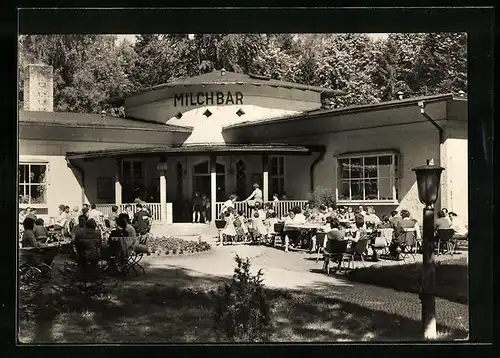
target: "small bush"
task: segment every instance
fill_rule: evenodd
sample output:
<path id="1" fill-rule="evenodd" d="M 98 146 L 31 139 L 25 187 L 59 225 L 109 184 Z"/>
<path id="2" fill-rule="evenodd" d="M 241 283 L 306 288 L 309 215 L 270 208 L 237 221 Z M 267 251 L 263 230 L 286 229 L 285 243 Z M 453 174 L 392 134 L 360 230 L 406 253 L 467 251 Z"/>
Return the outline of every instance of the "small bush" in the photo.
<path id="1" fill-rule="evenodd" d="M 330 188 L 326 188 L 316 187 L 314 191 L 308 193 L 308 200 L 313 201 L 316 207 L 320 206 L 322 204 L 329 206 L 335 207 L 336 203 L 336 195 L 335 190 Z"/>
<path id="2" fill-rule="evenodd" d="M 196 241 L 184 240 L 179 238 L 171 237 L 153 237 L 148 241 L 148 245 L 152 252 L 165 252 L 165 254 L 171 253 L 173 254 L 180 253 L 178 254 L 193 252 L 198 252 L 207 251 L 211 249 L 211 245 L 206 242 L 200 240 Z"/>
<path id="3" fill-rule="evenodd" d="M 260 342 L 267 341 L 267 334 L 270 324 L 270 306 L 268 300 L 264 294 L 262 279 L 263 274 L 261 270 L 255 275 L 251 275 L 250 270 L 250 262 L 248 258 L 244 260 L 237 255 L 235 259 L 237 265 L 231 283 L 225 283 L 219 287 L 215 294 L 216 303 L 214 315 L 215 319 L 215 330 L 219 339 L 223 341 L 248 342 Z"/>

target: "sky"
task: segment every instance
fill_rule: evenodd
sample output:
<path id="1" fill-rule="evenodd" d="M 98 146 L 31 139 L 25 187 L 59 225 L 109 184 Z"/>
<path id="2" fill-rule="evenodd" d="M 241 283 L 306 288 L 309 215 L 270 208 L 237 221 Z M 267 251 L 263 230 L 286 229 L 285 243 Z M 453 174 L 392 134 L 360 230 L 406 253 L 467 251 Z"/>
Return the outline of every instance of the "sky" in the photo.
<path id="1" fill-rule="evenodd" d="M 136 41 L 135 40 L 135 35 L 127 34 L 128 35 L 122 34 L 118 35 L 117 36 L 119 41 L 126 39 L 132 42 Z M 388 34 L 386 33 L 369 33 L 371 34 L 367 34 L 374 39 L 383 39 L 387 38 Z"/>

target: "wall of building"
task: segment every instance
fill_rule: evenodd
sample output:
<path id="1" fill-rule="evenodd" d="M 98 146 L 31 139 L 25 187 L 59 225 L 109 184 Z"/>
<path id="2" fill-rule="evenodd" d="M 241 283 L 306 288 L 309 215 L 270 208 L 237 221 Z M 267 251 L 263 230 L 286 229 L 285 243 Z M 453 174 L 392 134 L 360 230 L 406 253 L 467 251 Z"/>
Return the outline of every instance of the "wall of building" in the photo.
<path id="1" fill-rule="evenodd" d="M 68 205 L 71 207 L 77 206 L 82 207 L 82 190 L 79 182 L 80 178 L 78 173 L 75 172 L 68 166 L 64 156 L 48 155 L 31 155 L 21 154 L 19 158 L 19 163 L 44 163 L 48 164 L 48 171 L 46 176 L 47 186 L 46 199 L 47 197 L 47 205 L 31 205 L 38 208 L 45 207 L 49 210 L 46 215 L 37 215 L 47 220 L 51 217 L 56 217 L 59 213 L 58 206 L 62 204 Z"/>
<path id="2" fill-rule="evenodd" d="M 412 168 L 425 164 L 427 159 L 433 159 L 435 164 L 439 165 L 439 138 L 436 130 L 430 123 L 421 123 L 391 127 L 373 128 L 366 130 L 358 130 L 320 135 L 321 136 L 292 138 L 287 142 L 299 144 L 322 144 L 326 146 L 326 153 L 323 160 L 317 164 L 314 175 L 316 187 L 336 189 L 337 167 L 336 155 L 348 152 L 366 152 L 393 149 L 398 151 L 401 155 L 401 161 L 402 175 L 399 181 L 399 204 L 377 206 L 377 211 L 381 214 L 395 210 L 408 209 L 416 219 L 421 220 L 422 214 L 422 206 L 418 199 L 418 191 L 416 185 L 416 178 Z M 310 189 L 309 180 L 309 168 L 315 157 L 294 158 L 292 162 L 288 157 L 286 163 L 286 189 L 291 197 L 299 199 L 306 198 Z"/>

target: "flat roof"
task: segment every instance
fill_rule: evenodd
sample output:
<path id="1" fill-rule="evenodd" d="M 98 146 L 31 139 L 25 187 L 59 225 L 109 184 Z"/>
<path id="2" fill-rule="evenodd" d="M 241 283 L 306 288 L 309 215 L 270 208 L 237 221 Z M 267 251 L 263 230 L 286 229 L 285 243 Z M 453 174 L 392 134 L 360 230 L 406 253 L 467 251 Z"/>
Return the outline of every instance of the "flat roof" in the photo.
<path id="1" fill-rule="evenodd" d="M 325 149 L 321 146 L 311 146 L 289 145 L 279 143 L 273 144 L 222 144 L 200 143 L 188 144 L 165 146 L 161 146 L 137 148 L 129 148 L 109 149 L 75 152 L 68 152 L 66 155 L 68 159 L 78 159 L 95 158 L 112 156 L 135 155 L 140 154 L 147 155 L 170 154 L 168 155 L 197 154 L 201 154 L 205 155 L 208 153 L 218 154 L 247 153 L 259 154 L 270 153 L 308 155 L 315 151 L 322 151 Z"/>
<path id="2" fill-rule="evenodd" d="M 19 110 L 19 122 L 23 124 L 32 124 L 46 126 L 58 126 L 84 128 L 124 129 L 147 131 L 176 132 L 191 133 L 194 129 L 191 127 L 157 123 L 131 118 L 125 118 L 110 116 L 102 116 L 99 114 L 64 112 L 29 111 Z"/>
<path id="3" fill-rule="evenodd" d="M 457 97 L 452 93 L 451 93 L 437 95 L 416 97 L 364 105 L 356 105 L 333 109 L 326 109 L 314 110 L 292 115 L 280 117 L 268 118 L 260 120 L 248 121 L 230 125 L 223 127 L 223 132 L 228 130 L 252 127 L 264 125 L 291 122 L 301 120 L 305 120 L 316 117 L 320 117 L 330 115 L 339 115 L 387 109 L 401 107 L 418 104 L 419 101 L 432 102 L 447 100 L 462 100 L 466 101 L 468 99 L 461 97 Z"/>

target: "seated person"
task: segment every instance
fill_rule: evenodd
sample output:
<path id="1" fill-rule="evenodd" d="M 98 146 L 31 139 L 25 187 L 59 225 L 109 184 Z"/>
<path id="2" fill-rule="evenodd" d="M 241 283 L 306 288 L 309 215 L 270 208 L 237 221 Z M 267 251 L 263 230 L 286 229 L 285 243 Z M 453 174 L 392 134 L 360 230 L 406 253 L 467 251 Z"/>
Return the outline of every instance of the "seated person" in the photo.
<path id="1" fill-rule="evenodd" d="M 46 243 L 48 235 L 48 231 L 46 227 L 44 225 L 44 221 L 42 218 L 38 218 L 35 222 L 35 226 L 33 231 L 35 236 L 36 240 L 42 243 Z"/>
<path id="2" fill-rule="evenodd" d="M 436 218 L 434 227 L 435 231 L 442 229 L 450 229 L 451 227 L 450 221 L 446 214 L 443 210 L 441 210 L 437 212 L 437 220 Z"/>
<path id="3" fill-rule="evenodd" d="M 272 237 L 270 236 L 274 235 L 279 233 L 274 232 L 274 227 L 278 222 L 277 214 L 274 211 L 267 220 L 267 226 L 266 224 L 268 231 L 267 233 L 268 237 Z"/>
<path id="4" fill-rule="evenodd" d="M 458 240 L 466 240 L 468 237 L 468 231 L 465 225 L 461 219 L 456 213 L 450 211 L 449 216 L 451 220 L 451 227 L 454 231 L 453 239 Z"/>
<path id="5" fill-rule="evenodd" d="M 23 222 L 23 225 L 24 231 L 22 235 L 21 241 L 22 247 L 33 247 L 38 248 L 46 246 L 46 245 L 42 243 L 37 241 L 34 232 L 35 225 L 35 221 L 31 218 L 27 217 Z"/>
<path id="6" fill-rule="evenodd" d="M 359 219 L 355 221 L 356 230 L 353 237 L 349 240 L 354 243 L 355 243 L 359 241 L 360 240 L 367 239 L 368 237 L 367 230 L 366 232 L 364 221 L 362 221 Z"/>
<path id="7" fill-rule="evenodd" d="M 347 248 L 345 237 L 345 233 L 340 227 L 338 219 L 333 219 L 331 222 L 331 229 L 328 233 L 325 241 L 324 252 L 324 261 L 323 270 L 325 271 L 329 264 L 330 258 L 332 254 L 340 254 L 344 252 Z"/>
<path id="8" fill-rule="evenodd" d="M 300 206 L 296 206 L 292 211 L 295 213 L 294 220 L 295 223 L 302 224 L 306 222 L 306 218 L 304 214 L 302 212 L 302 208 L 301 210 Z"/>
<path id="9" fill-rule="evenodd" d="M 401 219 L 397 221 L 397 225 L 394 232 L 394 238 L 391 243 L 389 247 L 389 251 L 391 256 L 396 257 L 398 256 L 398 250 L 404 245 L 405 241 L 405 235 L 402 235 L 406 229 L 415 229 L 418 236 L 419 229 L 416 221 L 412 219 L 409 211 L 404 208 L 401 212 Z"/>
<path id="10" fill-rule="evenodd" d="M 55 223 L 53 226 L 49 226 L 52 228 L 56 230 L 61 230 L 66 227 L 68 219 L 67 213 L 65 212 L 66 206 L 64 205 L 59 205 L 59 216 L 56 218 Z"/>
<path id="11" fill-rule="evenodd" d="M 368 206 L 370 207 L 367 207 L 367 213 L 364 217 L 364 222 L 365 220 L 366 227 L 375 227 L 381 222 L 378 216 L 376 215 L 375 210 L 372 206 Z"/>
<path id="12" fill-rule="evenodd" d="M 339 223 L 337 219 L 334 219 L 330 217 L 328 217 L 325 224 L 319 228 L 318 232 L 321 233 L 325 233 L 325 234 L 333 230 L 332 222 L 333 224 L 334 220 L 337 226 L 337 228 Z M 317 235 L 313 235 L 311 239 L 311 250 L 316 252 L 317 248 Z M 327 240 L 325 238 L 323 246 L 324 248 Z"/>
<path id="13" fill-rule="evenodd" d="M 133 225 L 135 227 L 136 231 L 139 235 L 144 235 L 150 231 L 151 225 L 151 215 L 148 211 L 144 209 L 142 204 L 138 203 L 136 206 L 138 210 L 135 214 L 134 216 Z"/>
<path id="14" fill-rule="evenodd" d="M 347 209 L 346 218 L 348 221 L 354 221 L 355 219 L 355 213 L 353 211 L 352 207 L 348 207 Z"/>
<path id="15" fill-rule="evenodd" d="M 382 220 L 379 224 L 378 227 L 381 229 L 394 229 L 394 226 L 390 219 L 388 215 L 384 215 L 382 216 Z"/>
<path id="16" fill-rule="evenodd" d="M 107 242 L 108 246 L 103 256 L 107 258 L 113 258 L 111 261 L 112 267 L 116 268 L 116 263 L 115 258 L 123 259 L 128 254 L 123 251 L 124 247 L 118 238 L 135 238 L 136 234 L 135 230 L 132 225 L 128 222 L 128 215 L 125 213 L 123 213 L 118 215 L 115 228 L 111 232 Z"/>
<path id="17" fill-rule="evenodd" d="M 78 264 L 80 268 L 84 268 L 89 265 L 93 266 L 97 266 L 100 256 L 100 252 L 102 244 L 102 236 L 100 230 L 97 230 L 97 224 L 94 219 L 88 219 L 85 224 L 85 228 L 82 230 L 77 232 L 75 236 L 75 244 L 76 250 L 78 254 Z"/>

